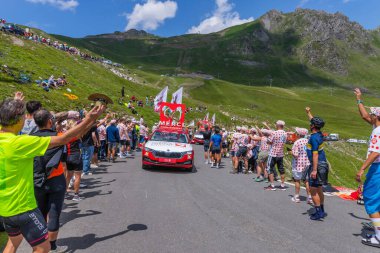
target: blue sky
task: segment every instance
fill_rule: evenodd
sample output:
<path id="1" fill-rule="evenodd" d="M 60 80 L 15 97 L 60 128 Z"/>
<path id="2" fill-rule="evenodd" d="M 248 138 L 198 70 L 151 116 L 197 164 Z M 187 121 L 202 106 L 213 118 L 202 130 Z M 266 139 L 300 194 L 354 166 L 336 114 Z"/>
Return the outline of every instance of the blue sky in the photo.
<path id="1" fill-rule="evenodd" d="M 298 7 L 323 10 L 333 13 L 339 11 L 349 16 L 350 20 L 357 21 L 369 30 L 380 26 L 380 0 L 0 0 L 0 18 L 4 18 L 8 21 L 40 28 L 50 33 L 61 34 L 76 37 L 81 37 L 92 34 L 109 33 L 116 31 L 123 31 L 129 28 L 145 29 L 154 34 L 162 36 L 170 36 L 197 32 L 206 33 L 222 29 L 229 26 L 238 24 L 256 19 L 271 9 L 275 9 L 285 12 L 292 12 Z"/>

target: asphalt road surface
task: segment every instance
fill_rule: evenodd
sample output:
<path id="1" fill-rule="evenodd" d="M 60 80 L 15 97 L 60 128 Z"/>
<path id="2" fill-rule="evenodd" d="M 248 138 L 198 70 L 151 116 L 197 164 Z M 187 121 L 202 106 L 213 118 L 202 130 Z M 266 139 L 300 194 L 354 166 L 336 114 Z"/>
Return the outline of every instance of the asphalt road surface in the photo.
<path id="1" fill-rule="evenodd" d="M 335 197 L 327 197 L 326 210 L 329 216 L 323 221 L 310 221 L 307 213 L 313 209 L 304 201 L 299 204 L 292 203 L 290 199 L 294 191 L 292 187 L 285 191 L 263 191 L 264 184 L 254 182 L 252 175 L 229 175 L 230 159 L 223 159 L 224 167 L 220 169 L 212 169 L 203 163 L 201 146 L 196 146 L 196 157 L 197 173 L 169 170 L 141 170 L 141 153 L 136 153 L 136 159 L 118 160 L 116 164 L 105 163 L 90 176 L 85 177 L 84 181 L 89 187 L 82 192 L 85 199 L 78 203 L 67 200 L 62 216 L 62 225 L 58 245 L 68 245 L 71 252 L 106 253 L 120 252 L 167 253 L 197 253 L 274 252 L 314 252 L 319 253 L 378 252 L 380 250 L 361 245 L 362 236 L 369 232 L 360 223 L 369 221 L 363 207 L 359 206 L 354 202 L 345 201 Z M 31 252 L 30 248 L 24 243 L 19 252 Z"/>

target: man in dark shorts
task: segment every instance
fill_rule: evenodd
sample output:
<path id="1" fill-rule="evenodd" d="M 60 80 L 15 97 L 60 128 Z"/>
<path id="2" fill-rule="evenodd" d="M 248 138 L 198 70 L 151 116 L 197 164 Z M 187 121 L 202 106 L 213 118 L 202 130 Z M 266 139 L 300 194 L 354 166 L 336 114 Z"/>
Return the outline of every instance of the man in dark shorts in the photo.
<path id="1" fill-rule="evenodd" d="M 212 133 L 210 129 L 209 131 L 209 127 L 210 126 L 206 125 L 204 127 L 205 130 L 200 133 L 203 135 L 204 141 L 204 152 L 205 164 L 211 164 L 210 149 L 210 142 Z"/>
<path id="2" fill-rule="evenodd" d="M 284 130 L 285 122 L 279 119 L 276 123 L 276 131 L 273 131 L 271 135 L 268 137 L 267 142 L 271 147 L 269 153 L 267 164 L 267 170 L 270 184 L 263 189 L 268 190 L 275 191 L 276 189 L 274 185 L 275 177 L 275 166 L 277 166 L 277 169 L 281 176 L 281 183 L 279 189 L 283 191 L 287 190 L 286 189 L 285 184 L 285 169 L 283 164 L 284 156 L 284 147 L 286 142 L 287 136 L 286 132 Z M 265 124 L 268 130 L 270 128 Z"/>
<path id="3" fill-rule="evenodd" d="M 67 250 L 68 246 L 57 246 L 56 243 L 58 236 L 60 221 L 60 215 L 62 210 L 66 188 L 66 184 L 63 166 L 61 161 L 63 156 L 63 146 L 54 148 L 48 149 L 44 156 L 34 158 L 34 190 L 37 203 L 39 209 L 43 215 L 48 225 L 48 231 L 51 248 L 50 253 L 63 252 Z M 30 135 L 37 136 L 56 136 L 58 135 L 56 131 L 50 130 L 54 127 L 53 115 L 45 109 L 41 109 L 34 114 L 34 120 L 39 129 L 40 130 Z M 48 167 L 50 166 L 57 166 L 55 167 Z"/>
<path id="4" fill-rule="evenodd" d="M 74 195 L 72 199 L 74 201 L 79 201 L 83 199 L 83 198 L 79 196 L 79 194 L 83 165 L 81 154 L 81 146 L 82 144 L 81 139 L 75 138 L 74 138 L 66 145 L 66 149 L 64 161 L 65 161 L 67 170 L 66 177 L 67 190 L 68 194 L 67 196 L 69 196 L 69 186 L 70 182 L 74 175 L 74 181 L 73 185 L 74 191 Z"/>
<path id="5" fill-rule="evenodd" d="M 310 165 L 308 173 L 309 179 L 310 190 L 314 204 L 315 208 L 315 213 L 310 216 L 310 220 L 318 220 L 323 219 L 326 215 L 324 207 L 324 197 L 322 185 L 327 185 L 328 181 L 328 174 L 329 168 L 325 154 L 324 149 L 324 144 L 323 135 L 321 131 L 325 124 L 325 123 L 320 117 L 313 117 L 310 107 L 306 107 L 306 112 L 309 118 L 310 122 L 310 129 L 312 133 L 310 137 L 309 141 L 307 145 L 307 154 L 311 165 Z"/>
<path id="6" fill-rule="evenodd" d="M 5 99 L 0 104 L 0 176 L 0 218 L 0 222 L 2 222 L 9 237 L 4 252 L 16 252 L 24 237 L 29 244 L 30 244 L 34 252 L 48 253 L 51 249 L 49 241 L 47 224 L 37 205 L 34 193 L 33 166 L 35 156 L 43 156 L 48 149 L 64 145 L 74 137 L 82 135 L 89 130 L 96 120 L 105 111 L 105 106 L 96 107 L 89 112 L 81 124 L 60 136 L 41 137 L 24 135 L 17 136 L 24 124 L 25 104 L 23 101 L 24 97 L 21 92 L 17 92 L 14 99 Z"/>
<path id="7" fill-rule="evenodd" d="M 215 134 L 211 137 L 210 148 L 213 158 L 214 163 L 210 166 L 213 168 L 215 168 L 215 167 L 219 169 L 219 168 L 221 161 L 222 140 L 222 137 L 220 133 L 220 129 L 219 127 L 215 127 Z"/>

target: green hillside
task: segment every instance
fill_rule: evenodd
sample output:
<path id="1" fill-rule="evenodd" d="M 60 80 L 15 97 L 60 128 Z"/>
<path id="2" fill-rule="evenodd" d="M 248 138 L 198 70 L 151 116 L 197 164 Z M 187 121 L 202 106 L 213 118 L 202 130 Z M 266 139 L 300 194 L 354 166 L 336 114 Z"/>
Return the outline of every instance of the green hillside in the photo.
<path id="1" fill-rule="evenodd" d="M 159 74 L 173 74 L 195 72 L 206 73 L 227 81 L 248 85 L 263 86 L 270 84 L 281 87 L 333 87 L 351 88 L 351 84 L 359 82 L 364 86 L 378 93 L 380 74 L 378 70 L 380 66 L 380 35 L 378 31 L 367 31 L 357 23 L 351 22 L 341 13 L 331 14 L 320 11 L 306 10 L 300 9 L 294 12 L 285 14 L 273 10 L 253 22 L 229 28 L 220 32 L 205 35 L 195 34 L 164 38 L 150 36 L 139 38 L 114 39 L 112 35 L 106 36 L 94 36 L 77 39 L 54 35 L 59 39 L 92 51 L 118 62 Z"/>
<path id="2" fill-rule="evenodd" d="M 109 110 L 117 112 L 121 115 L 132 116 L 131 111 L 118 103 L 121 87 L 125 86 L 127 95 L 140 97 L 145 103 L 145 96 L 155 96 L 164 86 L 169 85 L 171 93 L 181 86 L 185 87 L 185 103 L 188 107 L 205 106 L 210 114 L 217 113 L 217 123 L 230 128 L 244 124 L 249 126 L 260 125 L 263 120 L 272 123 L 279 118 L 285 120 L 290 131 L 296 126 L 309 127 L 304 110 L 305 106 L 311 106 L 314 113 L 324 118 L 327 122 L 325 131 L 338 133 L 344 138 L 356 138 L 367 139 L 371 129 L 360 118 L 351 88 L 357 84 L 366 90 L 364 100 L 366 105 L 373 106 L 379 105 L 377 92 L 379 76 L 378 66 L 379 60 L 375 55 L 369 56 L 360 49 L 350 49 L 348 69 L 351 74 L 345 75 L 327 71 L 316 66 L 300 65 L 299 60 L 304 52 L 301 46 L 308 42 L 304 40 L 297 41 L 288 33 L 284 33 L 282 37 L 270 32 L 272 44 L 267 56 L 263 52 L 245 58 L 239 55 L 225 57 L 233 51 L 226 50 L 240 41 L 252 31 L 257 35 L 264 24 L 262 20 L 228 29 L 219 33 L 207 35 L 188 35 L 170 38 L 159 38 L 151 36 L 121 40 L 94 36 L 83 39 L 74 39 L 55 35 L 53 36 L 98 56 L 103 56 L 124 64 L 118 71 L 134 77 L 138 82 L 131 82 L 117 76 L 100 63 L 92 62 L 42 44 L 0 33 L 0 66 L 6 65 L 16 78 L 0 70 L 0 98 L 10 96 L 17 90 L 23 91 L 28 99 L 37 99 L 42 101 L 45 107 L 58 111 L 88 106 L 89 102 L 86 98 L 90 93 L 99 92 L 109 95 L 115 102 Z M 366 146 L 340 142 L 327 145 L 327 151 L 333 172 L 331 180 L 332 184 L 355 187 L 354 174 L 365 156 Z M 41 78 L 46 79 L 51 75 L 59 76 L 65 73 L 69 82 L 67 87 L 46 92 L 33 81 Z M 191 72 L 199 71 L 217 76 L 219 75 L 219 79 L 206 80 L 199 77 L 179 77 L 172 74 Z M 150 107 L 137 108 L 139 115 L 143 115 L 150 126 L 159 118 Z M 207 112 L 192 112 L 187 115 L 187 121 L 202 119 Z M 32 80 L 31 84 L 19 84 L 16 79 L 21 74 L 29 74 Z M 72 93 L 80 98 L 77 100 L 69 100 L 63 93 L 69 93 L 66 88 L 72 89 Z M 297 45 L 299 52 L 292 54 L 286 54 L 289 45 Z M 285 17 L 284 27 L 295 18 L 290 15 Z M 372 46 L 375 54 L 380 43 L 374 39 Z M 273 80 L 271 88 L 266 76 L 270 72 Z M 379 33 L 373 32 L 369 35 L 376 39 Z M 243 62 L 254 66 L 243 66 L 235 62 Z M 231 117 L 236 117 L 237 121 L 231 121 Z M 255 45 L 255 49 L 261 48 L 259 44 Z M 251 79 L 248 83 L 242 79 Z M 264 65 L 256 64 L 265 61 Z M 247 37 L 248 43 L 253 41 Z M 358 46 L 363 42 L 355 42 Z M 180 62 L 177 57 L 182 57 Z"/>

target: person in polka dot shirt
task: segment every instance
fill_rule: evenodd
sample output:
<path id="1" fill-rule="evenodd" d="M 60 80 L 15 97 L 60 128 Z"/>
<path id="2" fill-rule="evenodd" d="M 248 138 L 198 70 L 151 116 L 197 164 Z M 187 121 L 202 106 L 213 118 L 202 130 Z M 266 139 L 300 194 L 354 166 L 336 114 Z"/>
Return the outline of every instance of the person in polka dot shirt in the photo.
<path id="1" fill-rule="evenodd" d="M 305 182 L 307 194 L 308 194 L 308 204 L 312 203 L 309 186 L 308 182 L 306 180 L 305 174 L 305 170 L 310 166 L 310 162 L 307 155 L 306 148 L 308 141 L 309 140 L 304 137 L 308 134 L 308 130 L 304 128 L 296 128 L 296 132 L 299 138 L 293 145 L 292 150 L 290 151 L 293 156 L 292 167 L 292 172 L 293 178 L 295 182 L 295 194 L 291 201 L 298 203 L 300 202 L 299 194 L 300 192 L 300 183 L 302 179 Z"/>
<path id="2" fill-rule="evenodd" d="M 375 234 L 367 238 L 362 238 L 362 243 L 369 246 L 380 247 L 380 107 L 370 107 L 370 114 L 366 110 L 361 99 L 361 93 L 359 89 L 356 89 L 355 92 L 360 113 L 363 119 L 374 127 L 370 139 L 366 161 L 362 165 L 356 176 L 356 180 L 360 183 L 365 170 L 369 167 L 363 187 L 363 198 L 366 211 L 370 218 L 375 231 Z"/>

